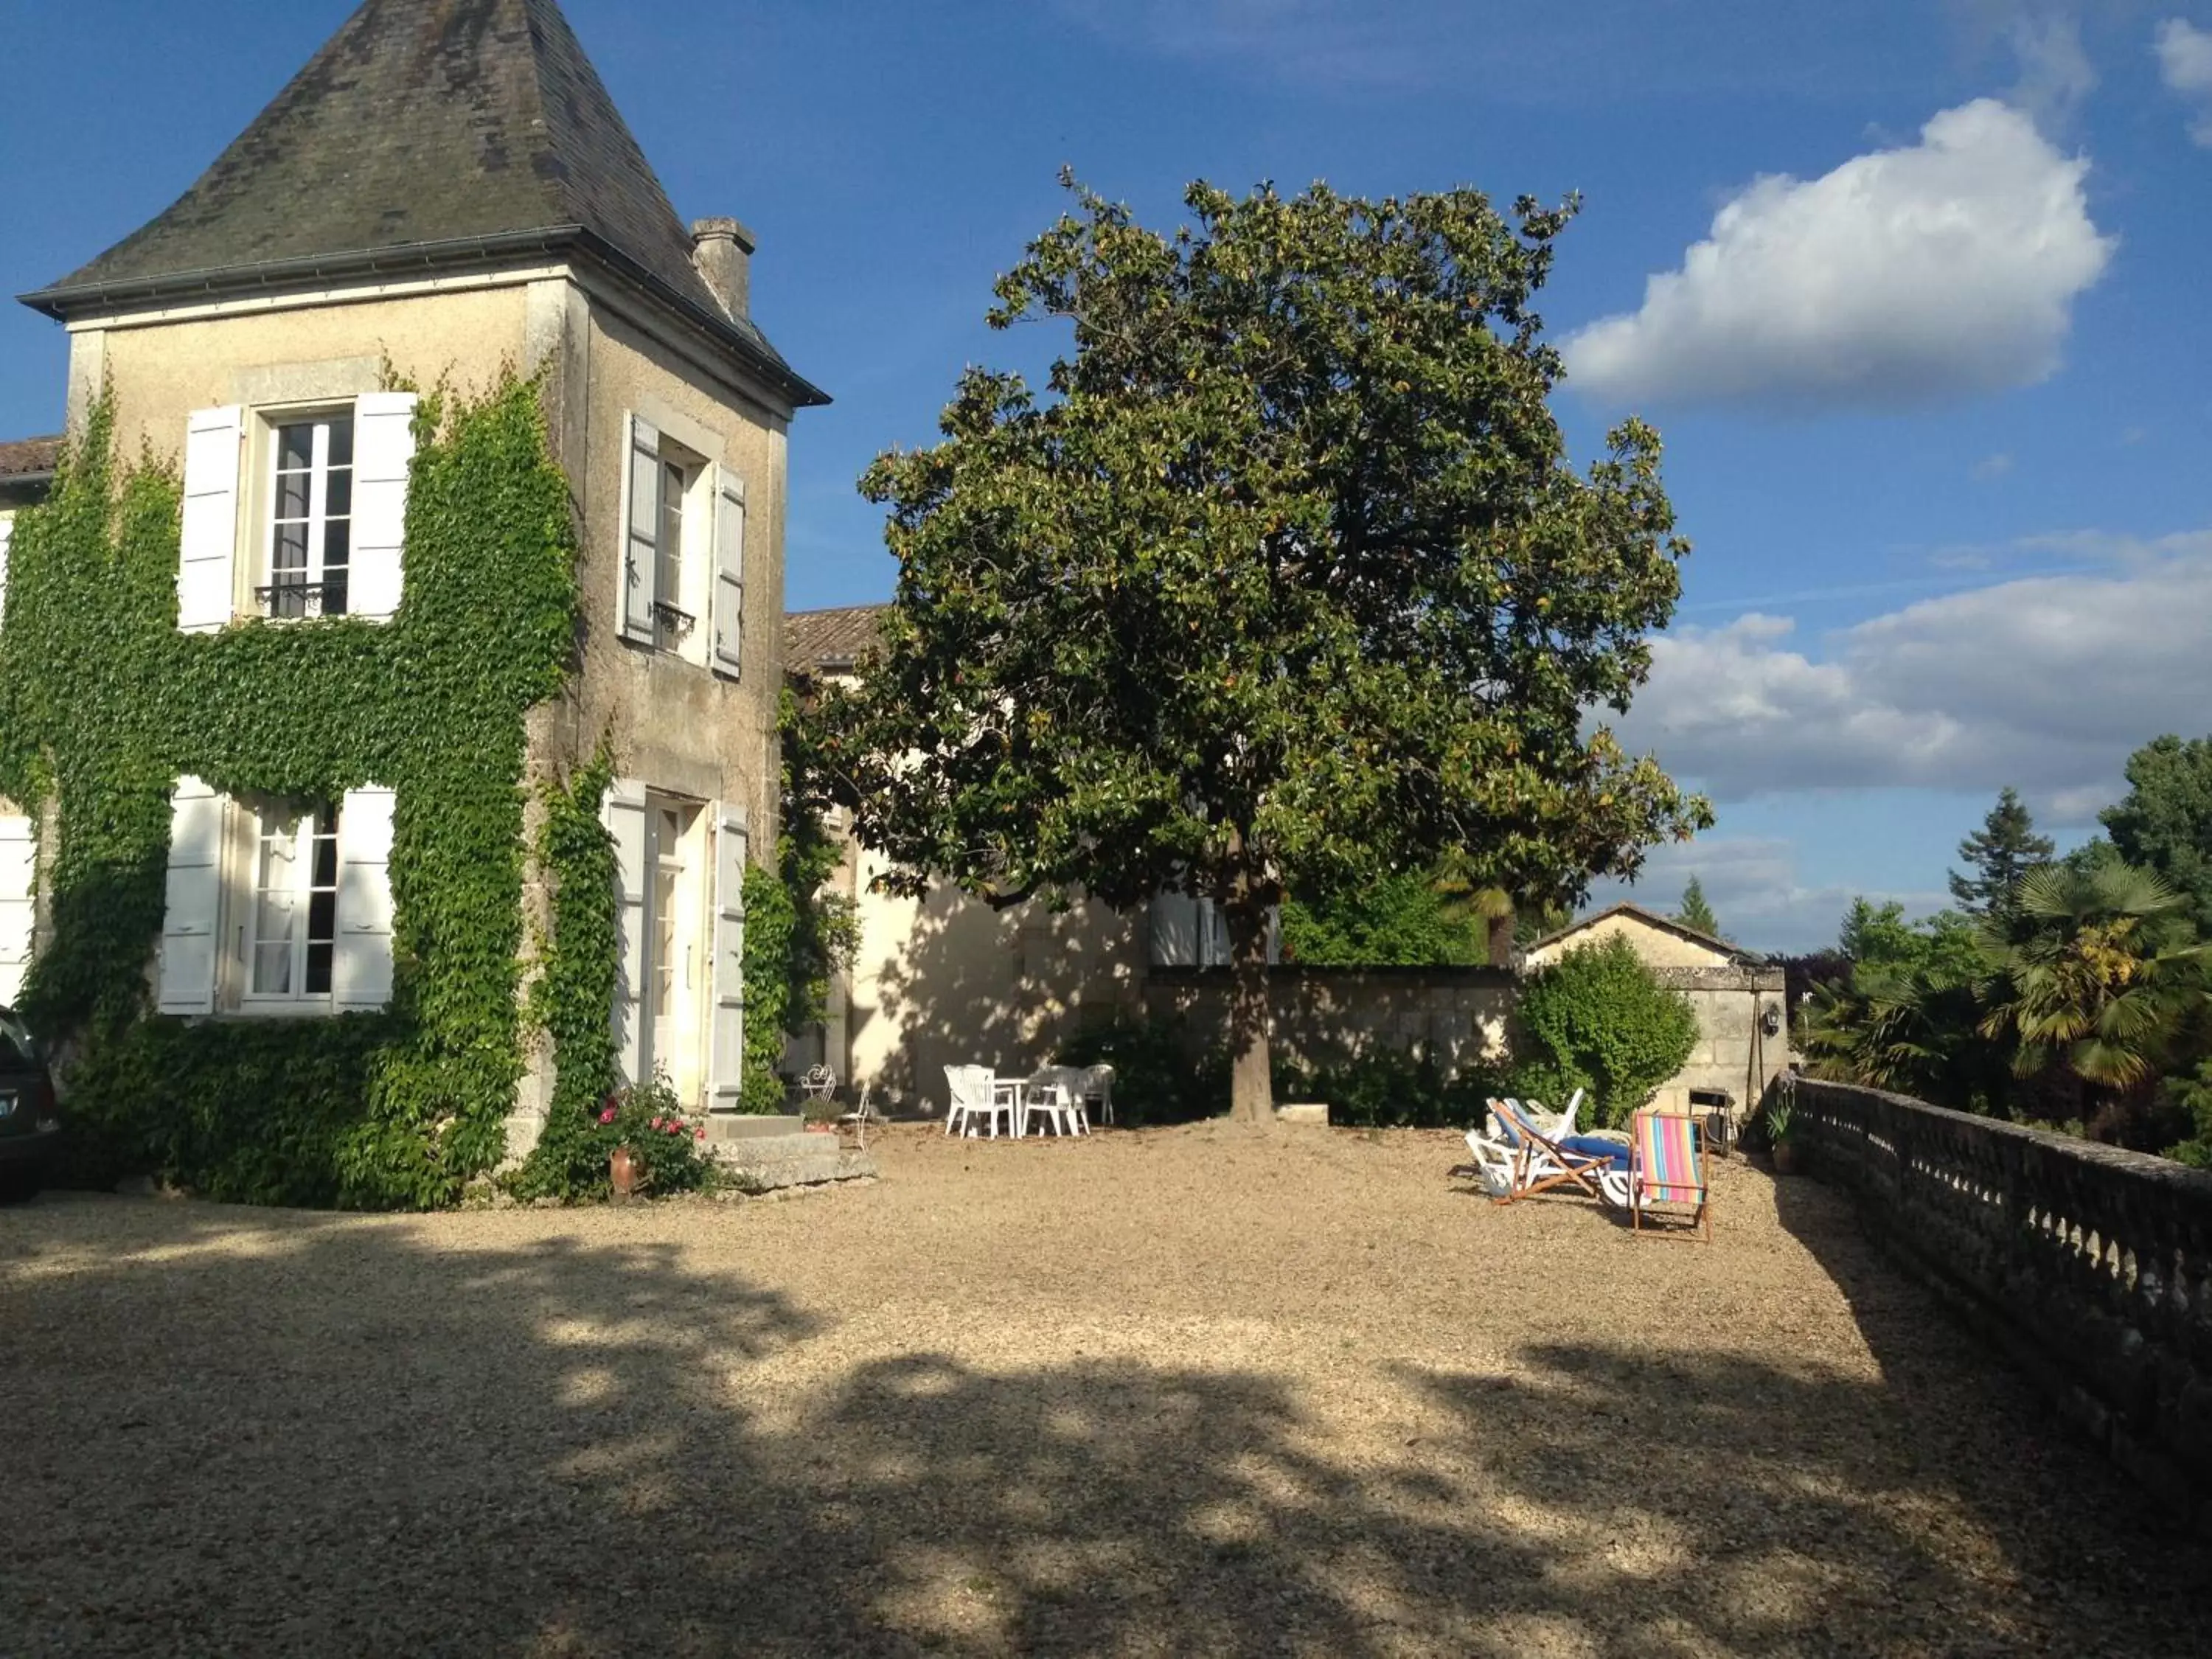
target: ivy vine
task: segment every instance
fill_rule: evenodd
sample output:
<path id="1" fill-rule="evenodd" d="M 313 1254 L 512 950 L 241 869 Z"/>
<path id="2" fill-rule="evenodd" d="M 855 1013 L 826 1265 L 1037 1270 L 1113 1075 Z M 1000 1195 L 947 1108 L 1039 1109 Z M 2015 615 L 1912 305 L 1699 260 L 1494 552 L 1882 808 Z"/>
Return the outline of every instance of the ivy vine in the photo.
<path id="1" fill-rule="evenodd" d="M 0 791 L 31 811 L 51 802 L 58 830 L 40 871 L 52 922 L 21 999 L 26 1017 L 59 1047 L 80 1179 L 149 1168 L 217 1198 L 405 1208 L 452 1202 L 466 1180 L 497 1164 L 523 1060 L 519 1019 L 526 710 L 559 690 L 574 651 L 576 548 L 565 477 L 551 457 L 536 382 L 510 375 L 477 400 L 432 392 L 419 403 L 405 531 L 404 599 L 393 620 L 243 621 L 211 635 L 179 633 L 175 592 L 181 490 L 173 468 L 149 456 L 118 465 L 111 404 L 103 398 L 59 459 L 49 501 L 17 518 L 0 649 Z M 150 1012 L 148 969 L 163 915 L 171 785 L 189 772 L 222 792 L 311 803 L 371 782 L 394 787 L 394 994 L 388 1012 L 336 1018 L 183 1022 Z"/>

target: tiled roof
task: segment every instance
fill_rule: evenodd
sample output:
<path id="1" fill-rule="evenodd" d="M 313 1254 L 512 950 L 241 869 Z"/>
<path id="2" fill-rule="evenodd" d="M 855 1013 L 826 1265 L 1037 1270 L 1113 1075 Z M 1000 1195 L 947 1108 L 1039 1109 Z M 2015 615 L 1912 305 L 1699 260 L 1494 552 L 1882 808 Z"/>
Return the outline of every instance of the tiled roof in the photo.
<path id="1" fill-rule="evenodd" d="M 663 294 L 735 337 L 738 345 L 807 391 L 750 320 L 724 313 L 693 265 L 691 238 L 555 0 L 367 0 L 182 198 L 147 225 L 27 302 L 60 314 L 95 304 L 102 295 L 220 291 L 240 271 L 343 270 L 371 256 L 425 268 L 489 246 L 516 258 L 538 236 L 548 249 L 580 241 L 609 249 Z"/>
<path id="2" fill-rule="evenodd" d="M 1632 902 L 1622 901 L 1576 921 L 1536 941 L 1528 948 L 1532 951 L 1547 946 L 1583 931 L 1608 917 L 1625 915 L 1635 918 L 1648 926 L 1673 933 L 1729 957 L 1741 963 L 1757 964 L 1765 962 L 1765 956 L 1684 924 L 1675 919 Z"/>
<path id="3" fill-rule="evenodd" d="M 787 613 L 784 620 L 787 667 L 804 672 L 822 666 L 848 666 L 865 651 L 879 642 L 882 621 L 890 606 L 879 604 Z"/>
<path id="4" fill-rule="evenodd" d="M 42 477 L 53 471 L 62 441 L 61 436 L 57 435 L 0 441 L 0 483 L 17 478 Z"/>

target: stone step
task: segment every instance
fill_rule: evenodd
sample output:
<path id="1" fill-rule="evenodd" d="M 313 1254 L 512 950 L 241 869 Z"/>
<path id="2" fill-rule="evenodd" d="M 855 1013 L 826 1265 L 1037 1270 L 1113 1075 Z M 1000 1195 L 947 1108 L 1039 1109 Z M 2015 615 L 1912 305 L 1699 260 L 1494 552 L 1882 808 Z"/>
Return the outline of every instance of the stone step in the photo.
<path id="1" fill-rule="evenodd" d="M 750 1190 L 768 1190 L 872 1176 L 879 1173 L 872 1154 L 842 1144 L 839 1135 L 819 1133 L 750 1133 L 716 1139 L 710 1129 L 708 1147 L 714 1157 Z"/>

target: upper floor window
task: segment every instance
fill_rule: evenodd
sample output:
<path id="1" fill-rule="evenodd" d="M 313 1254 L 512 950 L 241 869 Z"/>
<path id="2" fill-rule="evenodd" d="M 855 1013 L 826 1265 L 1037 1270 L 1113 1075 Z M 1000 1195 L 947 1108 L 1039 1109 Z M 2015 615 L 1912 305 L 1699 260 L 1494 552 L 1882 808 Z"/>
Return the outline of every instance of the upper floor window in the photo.
<path id="1" fill-rule="evenodd" d="M 255 590 L 267 616 L 292 618 L 346 615 L 353 495 L 354 423 L 349 413 L 320 419 L 285 422 L 274 427 L 270 453 L 270 510 L 265 545 L 267 580 Z"/>
<path id="2" fill-rule="evenodd" d="M 664 651 L 730 678 L 738 678 L 743 615 L 744 489 L 736 473 L 633 413 L 626 421 L 617 621 L 622 638 Z"/>
<path id="3" fill-rule="evenodd" d="M 242 616 L 292 619 L 346 616 L 380 621 L 395 615 L 402 598 L 405 512 L 416 398 L 412 392 L 368 392 L 333 407 L 211 408 L 192 412 L 185 433 L 183 514 L 177 585 L 179 627 L 189 632 L 214 632 Z"/>

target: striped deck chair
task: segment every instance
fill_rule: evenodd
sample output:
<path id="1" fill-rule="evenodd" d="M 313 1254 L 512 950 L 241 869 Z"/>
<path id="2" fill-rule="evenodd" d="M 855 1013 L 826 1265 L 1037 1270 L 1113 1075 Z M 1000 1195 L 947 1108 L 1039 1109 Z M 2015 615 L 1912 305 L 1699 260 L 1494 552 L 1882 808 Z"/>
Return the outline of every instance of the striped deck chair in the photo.
<path id="1" fill-rule="evenodd" d="M 1633 1229 L 1640 1232 L 1646 1211 L 1653 1203 L 1693 1206 L 1689 1222 L 1711 1243 L 1710 1188 L 1704 1152 L 1695 1120 L 1688 1115 L 1644 1110 L 1633 1114 L 1629 1198 Z"/>

